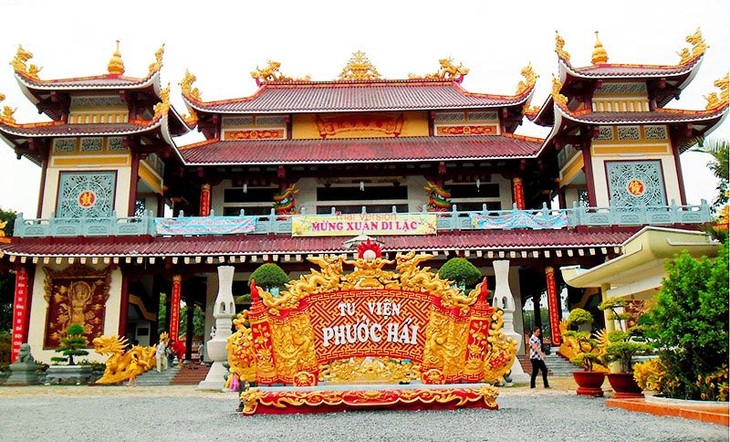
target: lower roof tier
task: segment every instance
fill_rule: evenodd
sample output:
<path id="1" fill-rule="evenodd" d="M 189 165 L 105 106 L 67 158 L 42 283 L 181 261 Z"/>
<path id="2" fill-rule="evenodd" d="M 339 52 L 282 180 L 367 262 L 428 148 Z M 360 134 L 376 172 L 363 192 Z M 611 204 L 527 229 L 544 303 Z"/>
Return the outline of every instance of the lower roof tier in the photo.
<path id="1" fill-rule="evenodd" d="M 143 260 L 153 258 L 188 258 L 225 261 L 232 262 L 254 256 L 267 260 L 269 255 L 274 256 L 298 255 L 354 253 L 344 243 L 350 237 L 292 237 L 288 235 L 222 235 L 216 236 L 166 237 L 126 237 L 15 239 L 10 243 L 0 244 L 0 255 L 15 261 L 19 258 L 25 263 L 29 258 L 36 263 L 38 259 L 71 258 L 111 259 L 116 263 L 121 258 L 128 262 L 132 259 Z M 563 250 L 568 256 L 599 253 L 606 254 L 607 249 L 619 248 L 630 237 L 639 230 L 639 226 L 627 227 L 609 227 L 550 230 L 506 230 L 447 232 L 434 235 L 412 236 L 382 236 L 378 238 L 383 244 L 384 252 L 397 252 L 414 251 L 428 253 L 438 253 L 473 252 L 480 256 L 484 253 L 501 257 L 517 254 L 525 258 L 539 258 L 552 251 L 559 257 Z"/>

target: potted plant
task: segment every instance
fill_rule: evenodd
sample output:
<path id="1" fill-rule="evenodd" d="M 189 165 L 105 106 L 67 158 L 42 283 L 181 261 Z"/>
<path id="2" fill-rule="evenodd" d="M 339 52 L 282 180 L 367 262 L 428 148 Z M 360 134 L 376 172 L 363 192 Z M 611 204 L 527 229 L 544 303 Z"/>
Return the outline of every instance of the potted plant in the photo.
<path id="1" fill-rule="evenodd" d="M 597 340 L 591 336 L 591 331 L 580 329 L 593 324 L 593 317 L 587 310 L 576 308 L 571 311 L 567 320 L 567 330 L 564 335 L 568 339 L 574 339 L 574 345 L 573 347 L 574 353 L 570 358 L 570 362 L 583 368 L 583 370 L 574 371 L 573 376 L 578 386 L 577 393 L 579 395 L 598 397 L 603 396 L 603 391 L 601 387 L 605 378 L 605 373 L 601 371 L 594 371 L 594 366 L 600 359 L 598 344 Z"/>
<path id="2" fill-rule="evenodd" d="M 76 384 L 87 383 L 91 380 L 92 374 L 92 367 L 89 365 L 75 365 L 74 356 L 87 356 L 89 353 L 86 349 L 88 342 L 84 336 L 84 329 L 82 325 L 78 324 L 73 324 L 66 328 L 66 336 L 60 339 L 60 346 L 54 351 L 64 355 L 53 357 L 50 360 L 56 364 L 64 363 L 68 365 L 53 365 L 48 368 L 46 378 L 46 383 L 74 383 Z"/>
<path id="3" fill-rule="evenodd" d="M 618 299 L 609 299 L 599 305 L 599 309 L 610 312 L 606 319 L 616 319 L 621 327 L 608 333 L 602 360 L 606 363 L 619 362 L 619 372 L 612 372 L 607 375 L 610 383 L 615 393 L 614 398 L 630 398 L 643 397 L 642 391 L 634 378 L 633 371 L 633 357 L 648 352 L 652 349 L 647 343 L 641 326 L 626 327 L 627 320 L 631 317 L 630 313 L 617 311 L 624 308 L 626 304 L 624 300 Z"/>
<path id="4" fill-rule="evenodd" d="M 271 263 L 266 263 L 257 268 L 250 276 L 250 280 L 255 281 L 256 285 L 263 288 L 274 296 L 278 295 L 280 290 L 289 280 L 288 275 L 277 264 Z"/>
<path id="5" fill-rule="evenodd" d="M 481 272 L 470 262 L 464 258 L 457 258 L 459 257 L 450 259 L 442 266 L 438 272 L 438 276 L 443 279 L 447 279 L 455 283 L 462 291 L 466 291 L 466 288 L 475 286 L 478 281 L 482 278 Z"/>

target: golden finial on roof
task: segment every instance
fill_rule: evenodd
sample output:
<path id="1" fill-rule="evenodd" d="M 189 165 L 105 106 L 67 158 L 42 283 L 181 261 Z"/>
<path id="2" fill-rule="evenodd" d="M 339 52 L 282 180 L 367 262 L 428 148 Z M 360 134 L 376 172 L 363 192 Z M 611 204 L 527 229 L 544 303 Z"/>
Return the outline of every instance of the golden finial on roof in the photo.
<path id="1" fill-rule="evenodd" d="M 691 45 L 691 48 L 685 48 L 678 52 L 681 58 L 680 64 L 684 64 L 693 60 L 703 55 L 704 53 L 709 47 L 703 39 L 699 26 L 696 31 L 685 38 L 685 41 Z"/>
<path id="2" fill-rule="evenodd" d="M 730 94 L 729 90 L 730 86 L 730 72 L 723 77 L 715 81 L 714 84 L 720 91 L 719 96 L 715 91 L 704 97 L 707 101 L 706 110 L 711 110 L 728 105 L 730 102 Z"/>
<path id="3" fill-rule="evenodd" d="M 155 62 L 149 65 L 149 73 L 151 74 L 156 71 L 160 70 L 162 66 L 164 51 L 165 45 L 163 44 L 155 53 Z"/>
<path id="4" fill-rule="evenodd" d="M 439 70 L 432 74 L 427 74 L 422 78 L 451 80 L 454 81 L 461 82 L 464 76 L 468 74 L 469 70 L 461 62 L 458 66 L 454 64 L 453 58 L 449 57 L 447 58 L 439 59 Z M 419 78 L 415 76 L 410 76 L 410 78 Z"/>
<path id="5" fill-rule="evenodd" d="M 538 75 L 534 71 L 530 62 L 526 67 L 522 69 L 521 74 L 524 78 L 524 81 L 519 81 L 516 94 L 519 95 L 531 88 L 535 86 Z"/>
<path id="6" fill-rule="evenodd" d="M 109 74 L 116 75 L 120 75 L 124 74 L 125 70 L 124 65 L 119 48 L 120 41 L 116 39 L 116 49 L 113 55 L 108 64 L 108 70 Z"/>
<path id="7" fill-rule="evenodd" d="M 258 86 L 267 82 L 278 81 L 283 82 L 292 81 L 292 78 L 282 74 L 279 70 L 281 63 L 276 61 L 267 60 L 267 65 L 264 69 L 257 66 L 256 71 L 252 71 L 251 75 L 256 81 Z"/>
<path id="8" fill-rule="evenodd" d="M 40 68 L 33 64 L 26 66 L 26 62 L 32 58 L 33 54 L 28 51 L 23 49 L 21 45 L 19 45 L 15 58 L 9 63 L 14 67 L 15 72 L 30 78 L 34 80 L 39 80 L 38 74 L 42 68 Z"/>
<path id="9" fill-rule="evenodd" d="M 160 97 L 161 101 L 154 106 L 154 115 L 153 120 L 166 116 L 169 111 L 170 107 L 170 83 L 166 87 L 160 91 Z"/>
<path id="10" fill-rule="evenodd" d="M 598 31 L 596 31 L 596 43 L 595 43 L 591 61 L 593 65 L 599 64 L 603 64 L 607 63 L 608 59 L 608 55 L 606 50 L 603 46 L 600 40 Z"/>
<path id="11" fill-rule="evenodd" d="M 0 116 L 0 122 L 7 124 L 15 124 L 15 120 L 13 115 L 18 108 L 12 108 L 8 106 L 4 106 L 4 107 Z M 0 93 L 0 102 L 4 101 L 6 97 L 4 94 Z"/>
<path id="12" fill-rule="evenodd" d="M 202 101 L 200 92 L 198 88 L 193 88 L 192 85 L 197 79 L 195 75 L 191 74 L 186 68 L 185 74 L 182 80 L 179 84 L 181 86 L 182 94 L 189 99 L 192 99 L 198 101 Z"/>
<path id="13" fill-rule="evenodd" d="M 377 80 L 381 78 L 380 75 L 376 69 L 371 63 L 363 51 L 355 51 L 345 67 L 343 69 L 339 77 L 340 80 Z"/>
<path id="14" fill-rule="evenodd" d="M 554 75 L 552 78 L 552 88 L 551 95 L 555 103 L 562 107 L 567 107 L 567 97 L 561 94 L 560 92 L 562 85 L 558 79 Z"/>
<path id="15" fill-rule="evenodd" d="M 556 30 L 555 38 L 556 42 L 556 47 L 555 51 L 561 59 L 565 60 L 566 62 L 570 62 L 570 54 L 564 50 L 565 41 L 560 35 L 558 31 Z"/>

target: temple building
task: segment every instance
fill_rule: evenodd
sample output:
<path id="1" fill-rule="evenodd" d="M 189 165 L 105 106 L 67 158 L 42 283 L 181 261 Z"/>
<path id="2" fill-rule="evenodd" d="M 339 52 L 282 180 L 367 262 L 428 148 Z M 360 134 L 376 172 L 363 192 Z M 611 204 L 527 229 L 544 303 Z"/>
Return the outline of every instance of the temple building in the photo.
<path id="1" fill-rule="evenodd" d="M 10 243 L 0 243 L 0 264 L 16 273 L 12 345 L 29 342 L 37 359 L 48 362 L 69 324 L 82 323 L 89 341 L 102 334 L 126 336 L 145 345 L 156 342 L 160 293 L 167 293 L 168 331 L 176 338 L 181 301 L 205 308 L 207 336 L 214 323 L 213 306 L 217 290 L 217 266 L 235 266 L 234 296 L 247 294 L 250 274 L 263 263 L 275 262 L 293 279 L 315 266 L 306 259 L 326 254 L 352 254 L 360 239 L 379 241 L 387 258 L 413 250 L 436 256 L 424 264 L 436 269 L 452 256 L 467 258 L 494 284 L 495 261 L 503 261 L 517 313 L 529 298 L 538 310 L 542 294 L 547 293 L 553 344 L 559 344 L 560 293 L 566 285 L 559 269 L 570 265 L 588 269 L 623 255 L 624 243 L 647 226 L 695 231 L 712 218 L 707 204 L 687 205 L 679 156 L 720 124 L 728 111 L 728 77 L 718 81 L 705 110 L 671 110 L 665 108 L 695 76 L 707 48 L 699 32 L 690 36 L 677 66 L 612 64 L 598 39 L 590 66 L 574 67 L 559 35 L 555 36 L 559 69 L 551 93 L 539 108 L 530 106 L 537 75 L 528 64 L 511 96 L 467 91 L 460 84 L 469 70 L 445 58 L 432 73 L 405 79 L 384 79 L 363 53 L 355 52 L 336 80 L 295 79 L 283 74 L 277 61 L 252 73 L 259 89 L 249 97 L 206 101 L 188 71 L 179 83 L 187 112 L 183 115 L 170 105 L 170 87 L 159 83 L 164 51 L 161 47 L 145 76 L 127 77 L 118 44 L 104 75 L 65 79 L 42 80 L 30 53 L 21 47 L 11 65 L 22 92 L 52 122 L 18 123 L 7 105 L 0 116 L 0 136 L 20 157 L 27 157 L 42 169 L 37 214 L 18 216 Z M 591 285 L 568 289 L 570 307 L 600 302 L 601 291 Z M 551 129 L 545 140 L 514 133 L 526 119 Z M 183 146 L 178 138 L 196 129 L 205 140 Z M 192 348 L 192 314 L 188 314 L 187 349 Z M 516 333 L 523 333 L 522 314 L 513 316 Z"/>

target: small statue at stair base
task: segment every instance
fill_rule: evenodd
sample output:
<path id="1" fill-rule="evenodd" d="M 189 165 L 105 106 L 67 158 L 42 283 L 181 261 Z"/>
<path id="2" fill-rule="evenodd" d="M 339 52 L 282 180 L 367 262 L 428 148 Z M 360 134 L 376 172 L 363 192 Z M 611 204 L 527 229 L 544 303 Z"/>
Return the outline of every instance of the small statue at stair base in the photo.
<path id="1" fill-rule="evenodd" d="M 124 350 L 127 344 L 127 338 L 122 338 L 118 336 L 105 336 L 94 338 L 93 342 L 96 352 L 103 355 L 110 354 L 111 356 L 107 359 L 104 375 L 95 383 L 100 384 L 115 384 L 130 379 L 132 368 L 134 368 L 134 374 L 138 376 L 152 368 L 155 364 L 156 347 L 133 346 L 129 351 L 125 352 Z M 133 355 L 138 363 L 132 364 Z"/>

